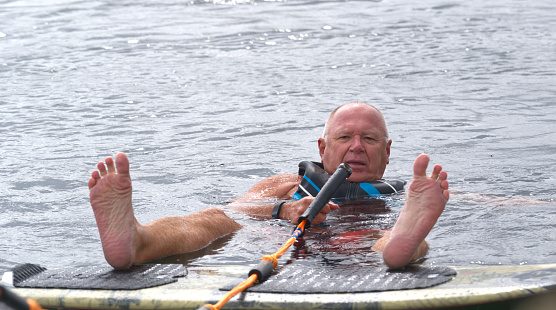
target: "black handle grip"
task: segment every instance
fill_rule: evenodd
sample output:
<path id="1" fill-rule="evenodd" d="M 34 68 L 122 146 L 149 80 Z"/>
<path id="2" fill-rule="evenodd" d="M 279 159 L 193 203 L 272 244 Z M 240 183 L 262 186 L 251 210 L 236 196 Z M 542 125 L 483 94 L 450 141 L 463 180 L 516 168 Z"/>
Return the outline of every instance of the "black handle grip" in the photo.
<path id="1" fill-rule="evenodd" d="M 319 214 L 322 209 L 330 200 L 335 192 L 345 179 L 346 179 L 351 175 L 352 171 L 348 164 L 343 163 L 338 166 L 338 168 L 325 184 L 321 190 L 310 205 L 305 211 L 298 219 L 298 223 L 300 223 L 304 220 L 307 220 L 304 228 L 309 228 L 311 224 L 315 217 Z"/>
<path id="2" fill-rule="evenodd" d="M 270 275 L 273 270 L 274 266 L 273 267 L 273 262 L 269 260 L 261 260 L 261 262 L 254 268 L 249 271 L 248 275 L 249 277 L 253 274 L 257 274 L 257 281 L 260 283 L 264 282 Z"/>

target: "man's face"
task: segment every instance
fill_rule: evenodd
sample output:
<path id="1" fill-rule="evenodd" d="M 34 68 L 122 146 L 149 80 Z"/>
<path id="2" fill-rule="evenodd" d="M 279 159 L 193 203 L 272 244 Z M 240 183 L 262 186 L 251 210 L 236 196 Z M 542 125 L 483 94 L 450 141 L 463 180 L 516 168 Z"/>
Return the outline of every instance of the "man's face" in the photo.
<path id="1" fill-rule="evenodd" d="M 389 161 L 391 140 L 386 140 L 386 126 L 379 112 L 369 106 L 356 104 L 345 106 L 339 109 L 330 120 L 327 133 L 325 138 L 320 138 L 318 142 L 320 156 L 325 169 L 331 175 L 341 163 L 348 163 L 354 172 L 348 180 L 352 182 L 368 182 L 381 179 Z"/>

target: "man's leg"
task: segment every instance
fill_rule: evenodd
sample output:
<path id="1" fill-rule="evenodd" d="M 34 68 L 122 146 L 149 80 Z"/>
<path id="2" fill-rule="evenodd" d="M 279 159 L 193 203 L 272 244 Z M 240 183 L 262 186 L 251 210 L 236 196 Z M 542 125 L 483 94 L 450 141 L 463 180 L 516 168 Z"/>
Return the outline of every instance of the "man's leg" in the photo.
<path id="1" fill-rule="evenodd" d="M 108 263 L 115 268 L 120 269 L 129 268 L 132 264 L 198 249 L 204 247 L 217 238 L 238 230 L 241 226 L 225 215 L 222 210 L 215 208 L 209 208 L 185 217 L 170 217 L 157 220 L 143 226 L 135 218 L 131 201 L 132 191 L 131 180 L 129 172 L 129 160 L 125 154 L 120 153 L 115 156 L 115 162 L 110 158 L 106 158 L 105 162 L 97 165 L 98 171 L 94 171 L 88 182 L 90 193 L 90 200 L 95 216 L 105 257 Z"/>
<path id="2" fill-rule="evenodd" d="M 374 248 L 383 252 L 383 259 L 387 266 L 393 269 L 402 268 L 413 260 L 426 254 L 428 247 L 424 241 L 425 238 L 433 227 L 443 211 L 449 198 L 447 174 L 439 164 L 435 166 L 430 176 L 426 176 L 426 171 L 429 161 L 429 156 L 425 154 L 421 154 L 414 162 L 414 177 L 409 187 L 405 204 L 392 230 L 385 235 L 385 238 L 378 241 Z"/>

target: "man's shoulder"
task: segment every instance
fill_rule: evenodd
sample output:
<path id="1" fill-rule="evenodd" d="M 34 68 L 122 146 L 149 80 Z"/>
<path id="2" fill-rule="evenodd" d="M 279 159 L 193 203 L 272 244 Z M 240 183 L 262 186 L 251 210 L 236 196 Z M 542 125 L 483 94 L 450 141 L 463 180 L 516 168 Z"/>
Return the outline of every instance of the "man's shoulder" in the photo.
<path id="1" fill-rule="evenodd" d="M 302 176 L 295 174 L 279 174 L 264 179 L 257 183 L 254 187 L 259 187 L 261 191 L 277 192 L 276 196 L 282 196 L 277 193 L 289 192 L 291 188 L 297 188 L 302 178 Z"/>
<path id="2" fill-rule="evenodd" d="M 295 182 L 299 183 L 299 182 L 302 178 L 303 177 L 297 174 L 279 174 L 267 178 L 266 180 L 282 183 Z"/>
<path id="3" fill-rule="evenodd" d="M 247 195 L 251 198 L 267 198 L 290 199 L 297 188 L 299 184 L 302 177 L 296 174 L 280 174 L 265 178 L 257 183 L 248 191 Z"/>

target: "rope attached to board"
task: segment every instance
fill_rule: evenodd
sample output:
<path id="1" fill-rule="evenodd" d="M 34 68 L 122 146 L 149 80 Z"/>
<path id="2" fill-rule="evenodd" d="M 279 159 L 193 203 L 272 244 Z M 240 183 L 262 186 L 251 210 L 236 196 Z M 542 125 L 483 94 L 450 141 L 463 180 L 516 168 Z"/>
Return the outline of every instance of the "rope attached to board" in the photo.
<path id="1" fill-rule="evenodd" d="M 232 298 L 256 283 L 262 283 L 269 277 L 273 269 L 277 267 L 279 258 L 283 255 L 296 240 L 304 235 L 305 229 L 309 228 L 312 222 L 322 209 L 330 200 L 336 190 L 342 183 L 346 179 L 351 175 L 352 169 L 346 164 L 340 164 L 336 171 L 326 183 L 307 209 L 298 219 L 299 224 L 285 244 L 277 251 L 273 254 L 264 256 L 259 264 L 249 271 L 248 278 L 231 290 L 216 304 L 205 304 L 196 310 L 219 310 Z"/>

